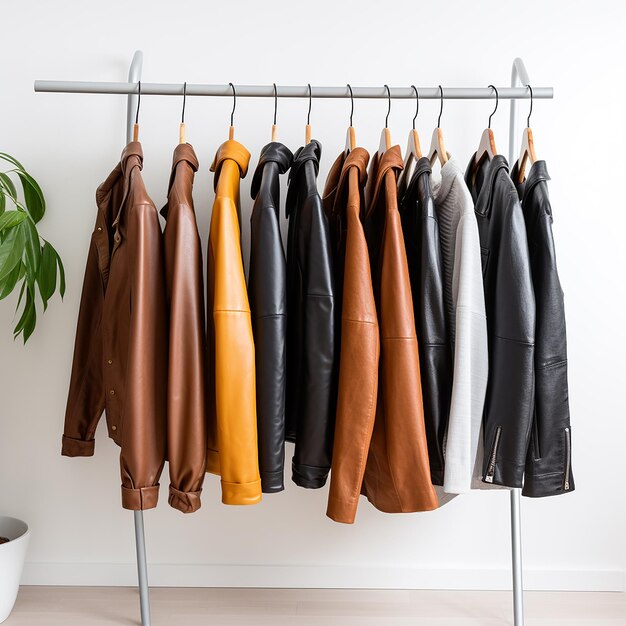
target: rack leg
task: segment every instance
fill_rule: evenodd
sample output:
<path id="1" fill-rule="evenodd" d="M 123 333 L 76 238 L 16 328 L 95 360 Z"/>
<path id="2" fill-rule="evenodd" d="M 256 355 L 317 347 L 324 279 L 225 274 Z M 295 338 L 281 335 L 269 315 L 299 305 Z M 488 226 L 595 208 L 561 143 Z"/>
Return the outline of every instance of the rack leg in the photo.
<path id="1" fill-rule="evenodd" d="M 511 529 L 512 551 L 512 571 L 513 593 L 514 615 L 514 626 L 524 626 L 523 601 L 522 563 L 521 544 L 521 530 L 520 489 L 514 488 L 510 491 L 511 507 Z"/>
<path id="2" fill-rule="evenodd" d="M 141 626 L 151 626 L 149 594 L 149 590 L 147 572 L 147 565 L 144 528 L 143 511 L 134 511 L 135 534 L 137 558 L 138 580 L 140 598 Z"/>

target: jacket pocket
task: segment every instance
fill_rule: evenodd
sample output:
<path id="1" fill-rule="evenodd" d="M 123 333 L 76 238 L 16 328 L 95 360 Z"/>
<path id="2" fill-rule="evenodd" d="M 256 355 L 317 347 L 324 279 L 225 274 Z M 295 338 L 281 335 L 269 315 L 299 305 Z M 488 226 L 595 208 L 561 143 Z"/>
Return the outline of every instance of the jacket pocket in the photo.
<path id="1" fill-rule="evenodd" d="M 487 272 L 488 263 L 490 251 L 489 249 L 481 246 L 481 257 L 482 273 L 483 277 L 485 277 Z"/>
<path id="2" fill-rule="evenodd" d="M 497 454 L 499 444 L 501 435 L 502 427 L 498 426 L 496 429 L 495 435 L 489 458 L 489 462 L 484 481 L 489 483 L 493 483 L 494 479 Z"/>

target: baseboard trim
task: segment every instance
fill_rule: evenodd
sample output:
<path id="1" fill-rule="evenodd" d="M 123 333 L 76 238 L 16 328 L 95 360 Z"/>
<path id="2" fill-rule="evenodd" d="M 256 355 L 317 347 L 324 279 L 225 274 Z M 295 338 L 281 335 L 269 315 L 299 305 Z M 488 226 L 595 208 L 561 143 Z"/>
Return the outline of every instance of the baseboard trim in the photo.
<path id="1" fill-rule="evenodd" d="M 258 565 L 166 564 L 154 563 L 149 565 L 149 582 L 151 586 L 164 587 L 238 587 L 279 588 L 369 588 L 384 589 L 511 590 L 511 571 L 495 569 L 429 569 L 390 567 L 306 566 Z M 30 585 L 125 586 L 133 586 L 138 584 L 135 563 L 29 563 L 25 565 L 22 583 Z M 534 570 L 524 570 L 524 586 L 526 590 L 559 591 L 625 591 L 626 572 L 619 570 Z"/>

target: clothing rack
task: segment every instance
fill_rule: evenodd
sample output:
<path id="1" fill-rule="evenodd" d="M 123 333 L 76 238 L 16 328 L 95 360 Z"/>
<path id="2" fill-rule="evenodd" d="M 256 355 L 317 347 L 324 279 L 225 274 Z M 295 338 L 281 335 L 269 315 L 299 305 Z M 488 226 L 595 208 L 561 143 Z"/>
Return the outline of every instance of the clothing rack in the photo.
<path id="1" fill-rule="evenodd" d="M 135 115 L 138 95 L 207 96 L 222 96 L 233 97 L 233 91 L 240 97 L 320 98 L 409 99 L 416 98 L 412 87 L 391 88 L 379 87 L 328 87 L 235 85 L 234 89 L 229 85 L 162 83 L 140 83 L 143 61 L 142 51 L 136 51 L 131 63 L 127 82 L 101 82 L 36 80 L 33 85 L 36 92 L 107 94 L 127 94 L 127 143 L 132 140 Z M 521 488 L 511 488 L 510 493 L 514 626 L 524 626 L 521 539 Z M 497 88 L 497 97 L 510 100 L 509 145 L 509 164 L 515 161 L 517 114 L 517 100 L 531 98 L 528 73 L 521 58 L 516 58 L 513 62 L 510 87 Z M 141 626 L 151 626 L 143 511 L 134 511 L 134 517 L 141 618 Z M 432 99 L 492 99 L 495 91 L 490 87 L 468 88 L 432 88 L 418 88 L 419 98 Z M 554 90 L 550 87 L 532 87 L 532 99 L 552 99 Z"/>

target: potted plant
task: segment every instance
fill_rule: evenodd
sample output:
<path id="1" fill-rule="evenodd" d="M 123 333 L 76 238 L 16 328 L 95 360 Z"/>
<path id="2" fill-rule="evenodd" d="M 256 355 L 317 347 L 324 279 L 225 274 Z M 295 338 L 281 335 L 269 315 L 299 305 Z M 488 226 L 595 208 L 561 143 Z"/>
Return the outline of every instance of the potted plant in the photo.
<path id="1" fill-rule="evenodd" d="M 63 265 L 60 256 L 51 244 L 40 236 L 37 229 L 37 224 L 44 216 L 46 208 L 43 193 L 37 182 L 14 157 L 0 152 L 0 164 L 5 165 L 4 171 L 0 167 L 0 300 L 4 299 L 21 283 L 16 311 L 22 306 L 21 313 L 13 332 L 15 338 L 21 334 L 25 343 L 34 331 L 37 319 L 36 308 L 36 300 L 40 298 L 45 312 L 49 300 L 57 289 L 57 276 L 60 295 L 63 297 L 65 290 L 65 278 Z M 14 179 L 20 182 L 22 193 L 19 197 Z"/>
<path id="2" fill-rule="evenodd" d="M 0 623 L 4 622 L 12 611 L 17 595 L 30 534 L 29 528 L 25 522 L 12 517 L 0 516 Z"/>

